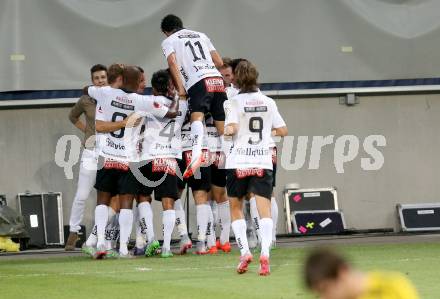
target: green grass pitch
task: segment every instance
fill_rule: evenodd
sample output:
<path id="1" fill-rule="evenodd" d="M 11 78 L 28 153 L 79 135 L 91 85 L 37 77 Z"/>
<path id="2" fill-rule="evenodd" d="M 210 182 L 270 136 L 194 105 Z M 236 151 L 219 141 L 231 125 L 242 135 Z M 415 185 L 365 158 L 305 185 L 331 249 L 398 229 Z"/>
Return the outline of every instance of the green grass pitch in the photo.
<path id="1" fill-rule="evenodd" d="M 157 257 L 126 260 L 108 260 L 96 261 L 83 256 L 43 259 L 10 260 L 6 257 L 0 257 L 0 297 L 5 299 L 18 298 L 46 299 L 55 298 L 106 298 L 181 298 L 220 298 L 224 299 L 235 298 L 316 298 L 305 290 L 302 285 L 301 269 L 303 261 L 308 249 L 284 247 L 272 251 L 271 268 L 272 274 L 268 277 L 260 277 L 256 274 L 258 263 L 254 261 L 249 272 L 243 275 L 236 274 L 235 269 L 238 259 L 238 251 L 234 250 L 231 254 L 219 254 L 215 256 L 196 256 L 191 254 L 165 259 Z M 415 284 L 422 298 L 440 298 L 440 243 L 425 244 L 363 245 L 337 246 L 336 249 L 345 254 L 355 266 L 363 270 L 390 270 L 405 273 Z M 255 260 L 258 261 L 258 255 L 254 254 Z"/>

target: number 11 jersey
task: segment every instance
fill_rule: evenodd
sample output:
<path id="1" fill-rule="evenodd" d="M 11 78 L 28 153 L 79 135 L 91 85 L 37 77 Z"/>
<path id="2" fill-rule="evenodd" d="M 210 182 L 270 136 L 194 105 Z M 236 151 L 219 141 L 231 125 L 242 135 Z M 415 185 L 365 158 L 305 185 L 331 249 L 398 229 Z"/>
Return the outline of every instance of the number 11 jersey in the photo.
<path id="1" fill-rule="evenodd" d="M 173 53 L 175 53 L 177 62 L 180 68 L 179 70 L 185 86 L 186 91 L 187 90 L 200 80 L 210 77 L 221 77 L 220 73 L 214 65 L 210 52 L 216 50 L 208 37 L 203 33 L 198 32 L 186 29 L 182 29 L 167 37 L 162 43 L 162 47 L 164 55 L 166 58 Z"/>
<path id="2" fill-rule="evenodd" d="M 272 154 L 270 150 L 270 143 L 272 142 L 271 133 L 273 128 L 285 127 L 285 122 L 279 113 L 275 102 L 270 98 L 259 92 L 252 93 L 241 93 L 230 99 L 225 111 L 226 116 L 225 125 L 234 124 L 238 124 L 238 130 L 237 134 L 233 136 L 233 145 L 226 154 L 226 169 L 247 169 L 251 168 L 266 169 L 273 170 L 272 158 Z"/>

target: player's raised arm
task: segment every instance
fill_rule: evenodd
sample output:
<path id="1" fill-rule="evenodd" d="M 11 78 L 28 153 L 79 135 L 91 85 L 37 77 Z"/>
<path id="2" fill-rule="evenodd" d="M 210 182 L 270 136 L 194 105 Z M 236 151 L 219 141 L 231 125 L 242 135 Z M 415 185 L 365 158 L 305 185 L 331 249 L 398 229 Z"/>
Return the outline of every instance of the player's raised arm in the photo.
<path id="1" fill-rule="evenodd" d="M 223 66 L 223 62 L 222 58 L 219 53 L 215 50 L 211 51 L 211 53 L 210 51 L 213 62 L 217 69 L 219 69 Z"/>
<path id="2" fill-rule="evenodd" d="M 186 98 L 186 92 L 182 81 L 179 73 L 179 69 L 176 58 L 175 53 L 171 53 L 167 58 L 167 60 L 171 75 L 174 83 L 178 92 L 179 97 L 184 98 Z"/>

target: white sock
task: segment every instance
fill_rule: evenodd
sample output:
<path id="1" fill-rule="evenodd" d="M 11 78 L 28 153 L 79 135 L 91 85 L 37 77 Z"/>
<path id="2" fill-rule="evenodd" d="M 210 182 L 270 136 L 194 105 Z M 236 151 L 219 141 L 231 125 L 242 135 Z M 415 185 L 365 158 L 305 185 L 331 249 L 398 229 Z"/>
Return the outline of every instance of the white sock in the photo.
<path id="1" fill-rule="evenodd" d="M 195 121 L 191 123 L 191 137 L 193 141 L 192 150 L 192 157 L 191 162 L 192 162 L 202 154 L 202 147 L 204 132 L 204 127 L 202 122 L 200 121 Z"/>
<path id="2" fill-rule="evenodd" d="M 153 222 L 153 213 L 150 202 L 143 202 L 138 205 L 138 209 L 140 225 L 141 232 L 146 241 L 151 242 L 155 239 L 154 229 Z"/>
<path id="3" fill-rule="evenodd" d="M 197 237 L 198 241 L 203 242 L 206 240 L 206 233 L 209 220 L 209 216 L 208 207 L 206 204 L 196 205 L 196 211 L 197 225 L 198 235 Z"/>
<path id="4" fill-rule="evenodd" d="M 136 232 L 136 241 L 135 245 L 136 247 L 141 249 L 145 247 L 146 243 L 145 232 L 145 226 L 143 220 L 140 219 L 139 211 L 138 207 L 133 207 L 133 216 Z"/>
<path id="5" fill-rule="evenodd" d="M 95 207 L 95 223 L 97 227 L 97 247 L 105 247 L 105 230 L 108 220 L 108 206 L 102 204 Z"/>
<path id="6" fill-rule="evenodd" d="M 275 197 L 272 197 L 271 200 L 271 214 L 273 222 L 273 227 L 272 240 L 275 241 L 276 239 L 277 228 L 278 212 L 278 207 L 277 202 Z"/>
<path id="7" fill-rule="evenodd" d="M 170 250 L 170 246 L 171 238 L 175 223 L 176 219 L 176 217 L 175 210 L 165 210 L 167 211 L 163 211 L 163 244 L 162 248 L 166 250 Z"/>
<path id="8" fill-rule="evenodd" d="M 222 245 L 228 242 L 229 242 L 231 221 L 229 201 L 228 201 L 218 204 L 217 205 L 219 222 L 220 226 L 220 242 Z"/>
<path id="9" fill-rule="evenodd" d="M 108 250 L 112 249 L 112 241 L 114 236 L 115 230 L 114 232 L 115 226 L 115 221 L 114 221 L 116 213 L 109 205 L 108 210 L 108 221 L 105 230 L 105 237 L 106 249 Z"/>
<path id="10" fill-rule="evenodd" d="M 210 204 L 205 206 L 207 206 L 208 218 L 208 222 L 206 234 L 207 234 L 207 244 L 208 248 L 210 248 L 214 246 L 216 246 L 216 241 L 215 232 L 213 224 L 214 224 L 214 219 Z"/>
<path id="11" fill-rule="evenodd" d="M 121 208 L 119 217 L 120 235 L 120 248 L 119 250 L 120 254 L 124 255 L 128 254 L 128 250 L 127 246 L 131 233 L 133 222 L 133 213 L 132 209 L 122 209 Z"/>
<path id="12" fill-rule="evenodd" d="M 92 231 L 88 238 L 86 242 L 86 246 L 91 247 L 96 247 L 97 243 L 97 228 L 96 224 L 95 224 L 92 229 Z"/>
<path id="13" fill-rule="evenodd" d="M 261 238 L 260 223 L 260 219 L 256 203 L 256 201 L 255 197 L 253 197 L 249 200 L 250 206 L 250 212 L 253 224 L 254 227 L 257 234 L 258 242 L 262 243 L 261 242 Z"/>
<path id="14" fill-rule="evenodd" d="M 231 225 L 232 229 L 233 229 L 237 244 L 238 247 L 242 256 L 249 253 L 250 252 L 246 235 L 246 223 L 244 219 L 240 219 L 232 222 Z"/>
<path id="15" fill-rule="evenodd" d="M 212 211 L 213 217 L 213 226 L 214 232 L 216 231 L 216 227 L 219 222 L 218 211 L 218 205 L 216 201 L 214 200 L 210 200 L 209 203 L 210 206 Z"/>
<path id="16" fill-rule="evenodd" d="M 176 200 L 174 205 L 176 216 L 176 224 L 177 230 L 181 238 L 187 235 L 188 235 L 186 223 L 185 210 L 184 212 L 183 207 L 180 199 Z"/>
<path id="17" fill-rule="evenodd" d="M 272 242 L 273 220 L 270 218 L 264 218 L 260 219 L 260 227 L 262 239 L 261 242 L 261 256 L 265 256 L 269 257 L 270 249 Z"/>
<path id="18" fill-rule="evenodd" d="M 113 236 L 111 243 L 111 247 L 112 249 L 116 249 L 118 239 L 119 239 L 120 232 L 119 219 L 119 213 L 117 213 L 114 218 Z"/>

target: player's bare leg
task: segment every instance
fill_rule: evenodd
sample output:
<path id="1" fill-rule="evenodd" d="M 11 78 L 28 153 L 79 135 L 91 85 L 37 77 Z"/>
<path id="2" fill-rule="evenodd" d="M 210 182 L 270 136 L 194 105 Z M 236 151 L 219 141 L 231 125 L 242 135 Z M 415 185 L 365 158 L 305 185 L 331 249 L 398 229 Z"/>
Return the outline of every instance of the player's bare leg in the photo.
<path id="1" fill-rule="evenodd" d="M 240 250 L 240 261 L 237 267 L 237 271 L 240 275 L 248 271 L 248 266 L 252 261 L 253 258 L 250 252 L 247 240 L 246 233 L 246 223 L 244 219 L 243 210 L 243 200 L 236 197 L 232 197 L 228 200 L 230 201 L 231 217 L 232 221 L 231 226 L 234 232 L 237 244 Z"/>

